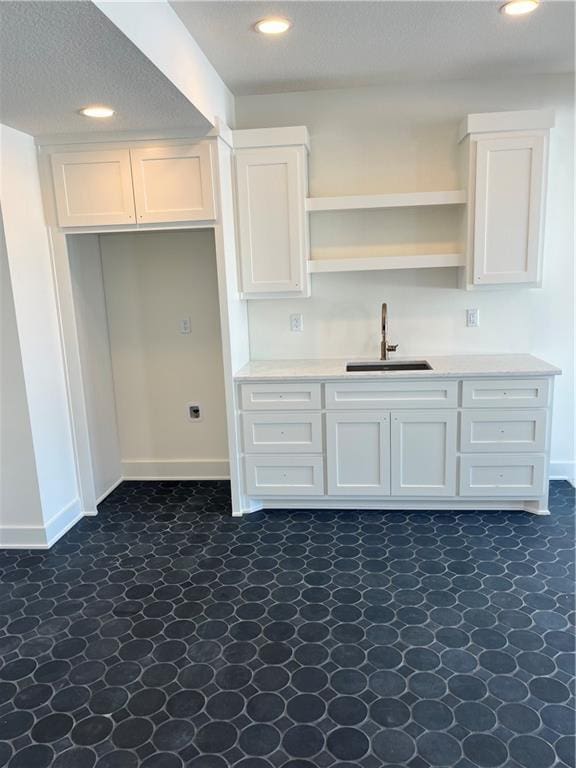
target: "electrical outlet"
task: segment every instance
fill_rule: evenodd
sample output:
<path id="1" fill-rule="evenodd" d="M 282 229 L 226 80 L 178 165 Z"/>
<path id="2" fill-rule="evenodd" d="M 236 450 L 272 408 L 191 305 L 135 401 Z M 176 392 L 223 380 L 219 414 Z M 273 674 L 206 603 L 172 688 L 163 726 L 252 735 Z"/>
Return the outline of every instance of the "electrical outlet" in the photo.
<path id="1" fill-rule="evenodd" d="M 188 420 L 192 421 L 197 422 L 202 420 L 202 409 L 200 404 L 196 403 L 187 403 L 186 407 Z"/>
<path id="2" fill-rule="evenodd" d="M 466 310 L 466 323 L 467 327 L 478 327 L 480 323 L 479 322 L 479 308 L 471 308 Z"/>
<path id="3" fill-rule="evenodd" d="M 186 317 L 181 319 L 180 324 L 180 334 L 186 335 L 191 333 L 191 317 Z"/>
<path id="4" fill-rule="evenodd" d="M 290 314 L 290 328 L 291 332 L 303 332 L 303 317 L 301 313 Z"/>

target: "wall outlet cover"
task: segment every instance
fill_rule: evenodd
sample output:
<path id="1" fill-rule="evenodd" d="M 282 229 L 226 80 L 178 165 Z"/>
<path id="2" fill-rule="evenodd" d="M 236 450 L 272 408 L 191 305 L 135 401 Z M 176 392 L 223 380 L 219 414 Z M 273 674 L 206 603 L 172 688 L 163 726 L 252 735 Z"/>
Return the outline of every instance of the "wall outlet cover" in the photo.
<path id="1" fill-rule="evenodd" d="M 198 403 L 187 403 L 186 406 L 187 417 L 189 421 L 198 422 L 203 420 L 203 413 L 202 406 Z"/>
<path id="2" fill-rule="evenodd" d="M 290 314 L 290 328 L 291 332 L 303 332 L 303 315 L 300 313 Z"/>
<path id="3" fill-rule="evenodd" d="M 186 335 L 191 333 L 191 317 L 186 317 L 181 319 L 180 324 L 180 334 Z"/>

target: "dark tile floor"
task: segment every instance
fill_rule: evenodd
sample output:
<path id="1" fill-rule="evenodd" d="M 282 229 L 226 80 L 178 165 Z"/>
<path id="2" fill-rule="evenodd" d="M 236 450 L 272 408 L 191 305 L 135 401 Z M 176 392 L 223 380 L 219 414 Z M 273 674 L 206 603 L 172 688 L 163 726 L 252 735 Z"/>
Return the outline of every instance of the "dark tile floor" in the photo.
<path id="1" fill-rule="evenodd" d="M 226 483 L 125 483 L 101 505 L 99 517 L 84 520 L 48 552 L 0 552 L 0 765 L 12 768 L 163 768 L 376 767 L 541 768 L 573 766 L 574 578 L 574 492 L 567 483 L 553 483 L 551 517 L 539 518 L 522 513 L 272 512 L 231 520 Z"/>

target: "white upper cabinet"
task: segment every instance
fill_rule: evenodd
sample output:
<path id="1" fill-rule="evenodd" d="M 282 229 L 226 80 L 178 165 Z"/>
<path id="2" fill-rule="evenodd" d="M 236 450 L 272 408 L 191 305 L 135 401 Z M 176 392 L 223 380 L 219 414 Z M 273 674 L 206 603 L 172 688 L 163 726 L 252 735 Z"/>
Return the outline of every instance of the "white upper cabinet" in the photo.
<path id="1" fill-rule="evenodd" d="M 211 146 L 208 141 L 191 145 L 180 145 L 134 149 L 130 150 L 137 217 L 139 223 L 147 223 L 210 220 L 215 218 L 212 179 Z"/>
<path id="2" fill-rule="evenodd" d="M 128 149 L 56 153 L 51 156 L 58 221 L 59 225 L 64 227 L 135 224 L 135 213 L 129 153 Z"/>
<path id="3" fill-rule="evenodd" d="M 544 136 L 517 136 L 478 141 L 477 148 L 475 196 L 474 256 L 473 281 L 475 285 L 513 283 L 537 283 L 538 277 L 543 180 Z"/>
<path id="4" fill-rule="evenodd" d="M 51 156 L 58 221 L 60 227 L 88 227 L 205 221 L 215 220 L 215 210 L 212 170 L 211 142 L 205 141 L 192 144 L 174 144 L 160 146 L 56 153 Z"/>
<path id="5" fill-rule="evenodd" d="M 465 145 L 468 178 L 467 251 L 466 287 L 471 288 L 484 286 L 519 285 L 538 286 L 541 281 L 542 266 L 541 259 L 546 183 L 548 129 L 553 122 L 550 112 L 517 112 L 468 116 L 463 132 L 468 134 Z"/>
<path id="6" fill-rule="evenodd" d="M 288 138 L 287 134 L 275 135 L 290 129 L 271 129 L 267 131 L 238 131 L 234 133 L 235 156 L 237 220 L 240 261 L 240 271 L 243 295 L 249 298 L 262 297 L 292 297 L 309 295 L 309 280 L 306 267 L 309 251 L 307 218 L 305 207 L 307 192 L 307 149 L 304 143 L 305 129 L 292 129 L 299 143 L 287 146 L 271 146 L 270 142 Z"/>

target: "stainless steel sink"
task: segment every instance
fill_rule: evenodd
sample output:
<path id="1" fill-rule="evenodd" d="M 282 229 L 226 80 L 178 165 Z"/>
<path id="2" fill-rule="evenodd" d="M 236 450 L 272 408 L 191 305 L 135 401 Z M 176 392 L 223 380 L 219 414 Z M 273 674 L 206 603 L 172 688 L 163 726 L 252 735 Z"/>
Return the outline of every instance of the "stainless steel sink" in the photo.
<path id="1" fill-rule="evenodd" d="M 430 370 L 432 369 L 431 365 L 425 360 L 415 360 L 411 361 L 403 360 L 397 361 L 351 362 L 346 365 L 346 372 L 368 372 L 373 371 L 377 372 L 396 371 L 407 371 Z"/>

